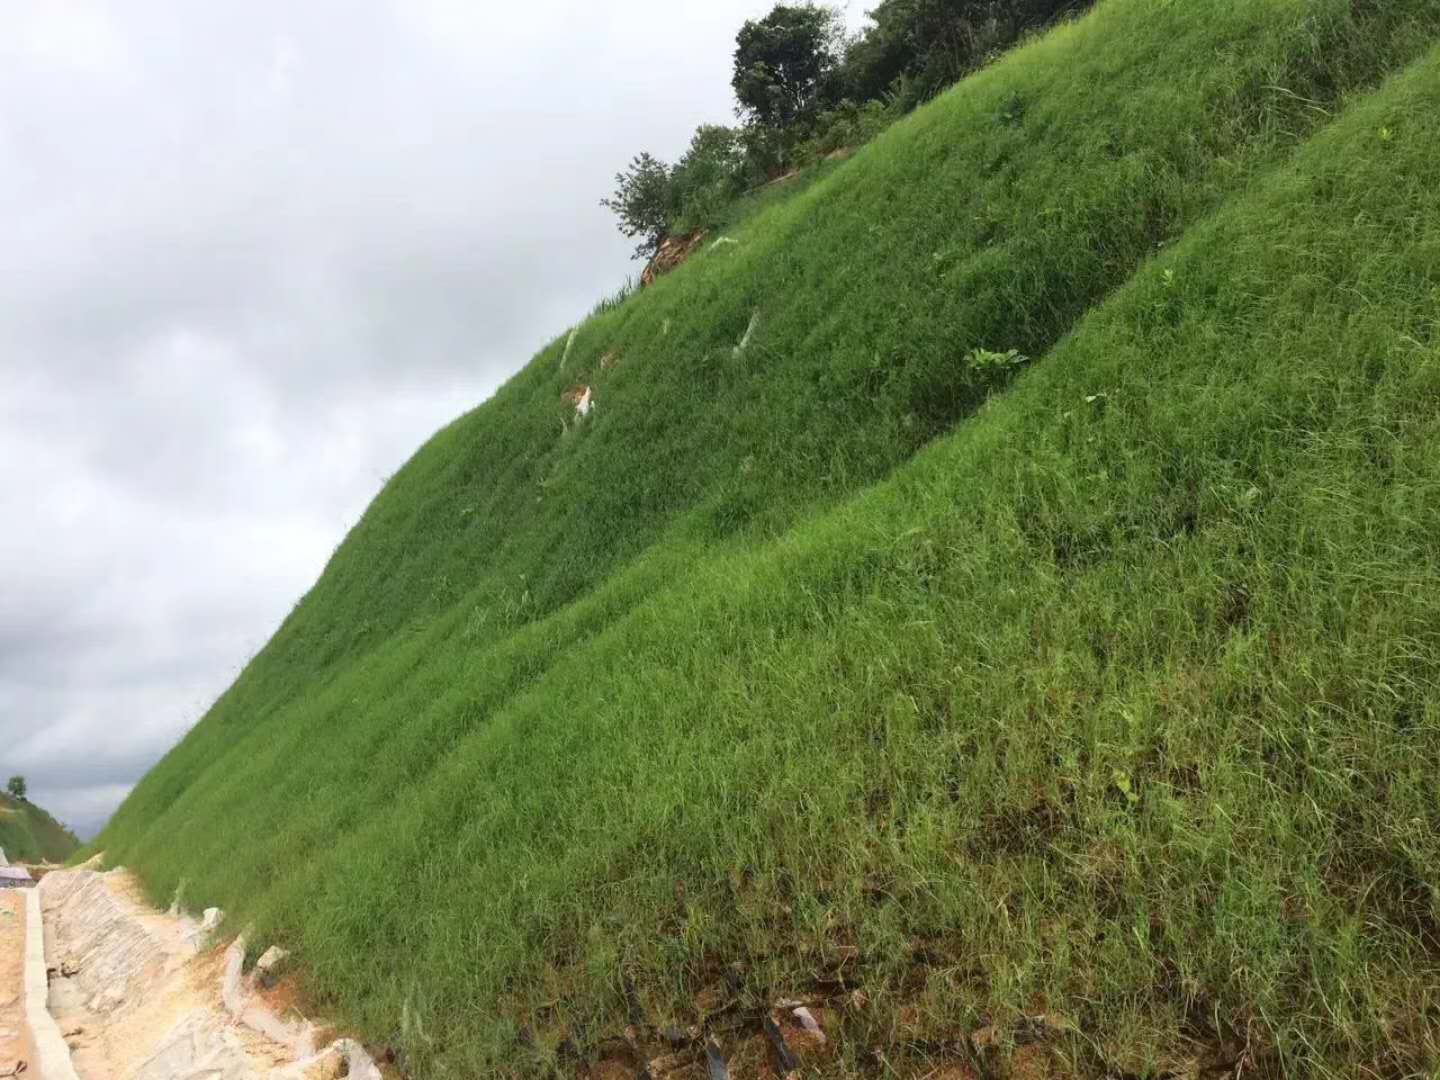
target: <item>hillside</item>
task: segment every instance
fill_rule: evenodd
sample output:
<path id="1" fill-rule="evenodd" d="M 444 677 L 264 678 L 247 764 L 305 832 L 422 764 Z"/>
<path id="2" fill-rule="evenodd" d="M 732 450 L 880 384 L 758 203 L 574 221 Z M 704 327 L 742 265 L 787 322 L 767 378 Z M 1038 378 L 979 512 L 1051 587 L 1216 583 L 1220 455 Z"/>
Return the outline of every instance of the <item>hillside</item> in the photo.
<path id="1" fill-rule="evenodd" d="M 16 799 L 7 794 L 0 793 L 0 848 L 12 863 L 31 862 L 64 862 L 79 846 L 77 839 L 43 809 L 29 802 Z"/>
<path id="2" fill-rule="evenodd" d="M 1440 1065 L 1435 986 L 1440 985 L 1440 566 L 1440 8 L 1430 2 L 1102 0 L 1092 13 L 1001 59 L 647 290 L 558 337 L 491 400 L 440 432 L 394 477 L 275 636 L 195 729 L 137 787 L 97 843 L 166 903 L 177 888 L 294 950 L 316 1000 L 394 1051 L 412 1075 L 529 1074 L 552 1062 L 606 1055 L 625 1024 L 749 1023 L 777 997 L 824 996 L 832 1041 L 816 1067 L 832 1076 L 890 1070 L 918 1077 L 946 1065 L 1002 1076 L 1041 1055 L 1054 1075 L 1196 1075 L 1202 1064 L 1261 1075 L 1427 1075 Z M 578 418 L 566 392 L 589 387 L 595 411 Z"/>

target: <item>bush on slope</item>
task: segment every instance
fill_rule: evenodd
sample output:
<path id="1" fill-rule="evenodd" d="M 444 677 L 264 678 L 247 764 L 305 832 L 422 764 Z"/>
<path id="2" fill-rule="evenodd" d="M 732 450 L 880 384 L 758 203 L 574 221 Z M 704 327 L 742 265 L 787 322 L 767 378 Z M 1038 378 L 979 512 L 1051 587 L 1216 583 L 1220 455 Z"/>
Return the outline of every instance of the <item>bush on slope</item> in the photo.
<path id="1" fill-rule="evenodd" d="M 165 892 L 183 875 L 299 947 L 318 987 L 378 1035 L 400 1015 L 417 1019 L 395 1035 L 418 1066 L 476 1070 L 514 1062 L 513 1026 L 559 998 L 565 1019 L 597 1032 L 623 1015 L 617 971 L 632 970 L 656 1015 L 680 1015 L 717 965 L 741 960 L 754 998 L 803 982 L 835 943 L 859 943 L 873 1004 L 844 1046 L 874 1045 L 901 1002 L 922 1005 L 915 1043 L 1043 1006 L 1072 1017 L 1082 1033 L 1063 1048 L 1083 1072 L 1175 1061 L 1196 1041 L 1249 1033 L 1257 1053 L 1318 1070 L 1425 1069 L 1435 960 L 1436 710 L 1435 572 L 1437 339 L 1436 70 L 1434 61 L 1351 114 L 1259 192 L 1199 228 L 1104 307 L 1009 393 L 875 491 L 768 544 L 709 549 L 694 532 L 671 540 L 546 619 L 516 618 L 497 643 L 487 606 L 437 604 L 422 631 L 391 639 L 274 715 L 226 717 L 237 701 L 289 692 L 259 683 L 238 693 L 140 788 L 104 842 Z M 194 759 L 230 741 L 236 747 L 203 775 Z"/>

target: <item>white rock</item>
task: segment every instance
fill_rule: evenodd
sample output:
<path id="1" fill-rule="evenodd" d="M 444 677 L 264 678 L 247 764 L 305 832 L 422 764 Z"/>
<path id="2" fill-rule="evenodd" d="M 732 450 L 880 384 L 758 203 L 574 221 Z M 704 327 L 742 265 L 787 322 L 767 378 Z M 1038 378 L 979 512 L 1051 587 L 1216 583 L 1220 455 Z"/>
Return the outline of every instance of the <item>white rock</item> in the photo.
<path id="1" fill-rule="evenodd" d="M 276 970 L 290 955 L 288 951 L 278 946 L 271 946 L 260 956 L 255 966 L 255 972 L 259 975 L 266 975 Z"/>
<path id="2" fill-rule="evenodd" d="M 827 1041 L 823 1030 L 808 1008 L 802 1006 L 794 1009 L 792 1014 L 801 1024 L 805 1031 L 822 1043 Z"/>

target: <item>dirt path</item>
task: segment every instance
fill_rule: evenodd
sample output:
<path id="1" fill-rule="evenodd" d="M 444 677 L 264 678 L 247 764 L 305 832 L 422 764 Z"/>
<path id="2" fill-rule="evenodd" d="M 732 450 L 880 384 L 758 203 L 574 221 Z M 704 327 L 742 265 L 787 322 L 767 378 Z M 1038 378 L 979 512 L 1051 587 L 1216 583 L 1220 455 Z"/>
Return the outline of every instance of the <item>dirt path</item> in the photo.
<path id="1" fill-rule="evenodd" d="M 25 949 L 25 918 L 24 895 L 20 890 L 0 890 L 0 1079 L 18 1075 L 17 1068 L 22 1061 L 28 1069 L 34 1058 L 24 1014 L 23 980 Z"/>

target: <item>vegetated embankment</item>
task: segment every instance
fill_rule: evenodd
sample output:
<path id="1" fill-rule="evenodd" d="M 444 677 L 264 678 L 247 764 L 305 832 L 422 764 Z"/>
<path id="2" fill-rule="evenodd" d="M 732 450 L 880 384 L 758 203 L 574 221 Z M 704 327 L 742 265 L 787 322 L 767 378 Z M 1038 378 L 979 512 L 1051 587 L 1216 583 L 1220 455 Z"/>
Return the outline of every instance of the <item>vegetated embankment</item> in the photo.
<path id="1" fill-rule="evenodd" d="M 77 839 L 48 813 L 27 800 L 17 799 L 5 794 L 0 794 L 0 848 L 10 861 L 17 863 L 63 862 L 75 852 L 79 845 Z"/>
<path id="2" fill-rule="evenodd" d="M 223 904 L 298 955 L 314 992 L 419 1073 L 509 1071 L 654 1052 L 666 1028 L 708 1030 L 732 1053 L 780 997 L 823 998 L 829 1038 L 805 1063 L 828 1072 L 1044 1069 L 1061 1075 L 1424 1074 L 1437 1066 L 1440 846 L 1434 776 L 1440 775 L 1440 566 L 1440 65 L 1434 4 L 1293 0 L 1189 5 L 1113 0 L 999 62 L 890 131 L 832 175 L 642 294 L 555 342 L 487 404 L 443 431 L 389 484 L 314 589 L 206 718 L 135 790 L 102 839 L 155 890 Z M 578 385 L 591 390 L 587 417 L 562 401 Z"/>

